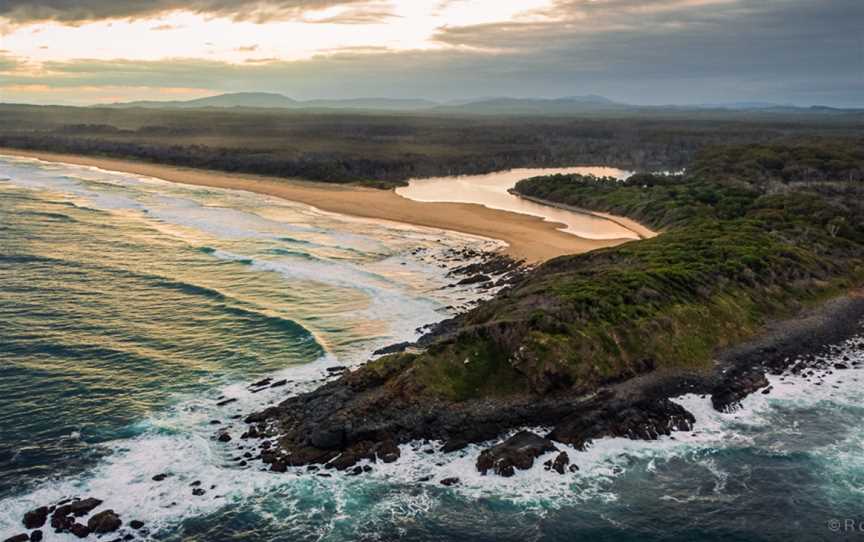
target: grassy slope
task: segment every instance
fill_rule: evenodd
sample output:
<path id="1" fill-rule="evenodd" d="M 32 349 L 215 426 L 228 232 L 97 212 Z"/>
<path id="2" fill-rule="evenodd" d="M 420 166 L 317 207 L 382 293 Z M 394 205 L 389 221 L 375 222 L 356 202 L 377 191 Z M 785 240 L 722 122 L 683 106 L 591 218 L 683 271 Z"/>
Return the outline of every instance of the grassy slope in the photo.
<path id="1" fill-rule="evenodd" d="M 458 338 L 439 344 L 417 358 L 408 378 L 435 394 L 456 400 L 521 392 L 545 393 L 557 389 L 593 390 L 598 384 L 623 379 L 657 367 L 698 369 L 708 367 L 716 349 L 754 335 L 768 319 L 792 315 L 804 306 L 864 282 L 864 149 L 859 140 L 816 145 L 727 147 L 703 153 L 685 176 L 637 176 L 624 183 L 585 177 L 551 176 L 522 181 L 519 192 L 572 205 L 624 214 L 664 229 L 661 237 L 577 256 L 562 257 L 544 264 L 513 290 L 463 316 Z"/>

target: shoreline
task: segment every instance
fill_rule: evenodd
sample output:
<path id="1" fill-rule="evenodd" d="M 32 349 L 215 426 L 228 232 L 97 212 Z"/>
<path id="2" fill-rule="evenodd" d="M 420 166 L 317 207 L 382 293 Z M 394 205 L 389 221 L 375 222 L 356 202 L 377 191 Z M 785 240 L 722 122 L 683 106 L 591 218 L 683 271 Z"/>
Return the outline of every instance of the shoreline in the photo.
<path id="1" fill-rule="evenodd" d="M 514 452 L 526 441 L 550 447 L 560 443 L 584 450 L 596 439 L 615 437 L 649 441 L 681 431 L 693 431 L 697 421 L 693 413 L 672 400 L 691 393 L 709 397 L 714 410 L 723 413 L 735 412 L 744 398 L 755 393 L 770 394 L 773 386 L 766 376 L 800 375 L 817 387 L 823 375 L 851 367 L 831 364 L 819 355 L 864 332 L 864 290 L 852 289 L 788 317 L 768 322 L 751 338 L 716 351 L 714 366 L 703 370 L 659 370 L 603 386 L 585 396 L 570 391 L 538 397 L 524 394 L 498 399 L 475 399 L 457 403 L 437 398 L 417 399 L 400 390 L 400 376 L 411 369 L 411 355 L 392 359 L 387 365 L 346 371 L 310 392 L 294 396 L 246 416 L 242 441 L 260 442 L 260 459 L 273 472 L 330 469 L 357 474 L 365 472 L 357 463 L 380 460 L 387 464 L 400 458 L 399 445 L 422 440 L 443 442 L 439 450 L 445 454 L 463 449 L 470 444 L 495 444 L 481 452 L 475 468 L 484 475 L 488 468 L 505 477 L 513 475 Z M 533 426 L 554 428 L 544 436 L 524 431 L 509 439 L 502 436 L 516 429 Z"/>
<path id="2" fill-rule="evenodd" d="M 636 234 L 640 240 L 650 239 L 660 234 L 641 224 L 631 219 L 598 211 L 594 211 L 527 195 L 522 194 L 514 189 L 507 191 L 511 194 L 519 198 L 536 203 L 576 213 L 603 218 L 615 223 L 628 230 Z"/>
<path id="3" fill-rule="evenodd" d="M 559 230 L 560 224 L 537 217 L 488 208 L 478 204 L 417 202 L 400 196 L 393 190 L 384 190 L 364 187 L 195 169 L 129 160 L 6 148 L 0 148 L 0 155 L 36 159 L 48 162 L 57 162 L 146 176 L 182 184 L 249 191 L 308 205 L 323 211 L 368 219 L 383 220 L 468 234 L 503 241 L 508 245 L 502 252 L 515 259 L 535 264 L 563 255 L 582 253 L 601 248 L 616 246 L 634 240 L 629 238 L 596 240 L 576 236 Z M 596 215 L 618 223 L 619 217 Z"/>

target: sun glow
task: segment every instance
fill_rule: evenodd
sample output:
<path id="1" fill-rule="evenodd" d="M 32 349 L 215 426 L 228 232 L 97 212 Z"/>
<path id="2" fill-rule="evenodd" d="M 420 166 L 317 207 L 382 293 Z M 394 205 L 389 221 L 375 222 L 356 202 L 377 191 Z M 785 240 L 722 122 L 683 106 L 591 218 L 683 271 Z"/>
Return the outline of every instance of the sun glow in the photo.
<path id="1" fill-rule="evenodd" d="M 287 21 L 239 21 L 225 17 L 209 17 L 188 12 L 173 12 L 154 18 L 96 21 L 73 26 L 54 22 L 12 27 L 2 37 L 2 48 L 9 54 L 40 63 L 78 59 L 107 60 L 121 58 L 128 60 L 156 60 L 168 58 L 193 58 L 218 61 L 239 62 L 264 59 L 297 60 L 346 51 L 367 50 L 420 50 L 446 47 L 433 38 L 441 28 L 511 21 L 532 17 L 531 12 L 549 6 L 551 0 L 526 0 L 516 3 L 493 0 L 408 0 L 390 4 L 388 11 L 355 17 L 344 7 L 306 12 L 299 19 Z"/>

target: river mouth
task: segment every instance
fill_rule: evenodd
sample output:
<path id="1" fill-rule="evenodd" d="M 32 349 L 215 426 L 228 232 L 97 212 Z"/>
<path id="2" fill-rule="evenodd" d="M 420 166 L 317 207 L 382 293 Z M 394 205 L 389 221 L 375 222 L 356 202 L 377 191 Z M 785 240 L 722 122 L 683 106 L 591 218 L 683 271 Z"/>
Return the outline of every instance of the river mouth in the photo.
<path id="1" fill-rule="evenodd" d="M 620 223 L 600 215 L 555 207 L 524 199 L 509 192 L 518 181 L 537 176 L 556 174 L 570 174 L 593 175 L 599 177 L 612 177 L 623 181 L 633 172 L 611 167 L 587 166 L 563 168 L 524 168 L 501 171 L 480 175 L 439 177 L 410 180 L 408 186 L 397 188 L 396 194 L 414 201 L 429 202 L 470 203 L 482 205 L 489 208 L 538 217 L 550 222 L 561 224 L 561 231 L 586 239 L 602 240 L 613 239 L 640 239 L 640 234 Z"/>

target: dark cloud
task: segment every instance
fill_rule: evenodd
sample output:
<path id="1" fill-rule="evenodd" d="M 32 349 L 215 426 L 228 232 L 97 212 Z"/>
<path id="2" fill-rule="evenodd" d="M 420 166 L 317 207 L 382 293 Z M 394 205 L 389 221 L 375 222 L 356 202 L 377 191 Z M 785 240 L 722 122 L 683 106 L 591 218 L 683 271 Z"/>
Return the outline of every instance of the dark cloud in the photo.
<path id="1" fill-rule="evenodd" d="M 173 11 L 182 10 L 213 16 L 225 16 L 240 20 L 265 21 L 269 20 L 301 18 L 306 11 L 341 6 L 350 6 L 348 23 L 357 18 L 363 13 L 362 6 L 369 6 L 371 16 L 385 17 L 386 12 L 382 11 L 380 3 L 367 0 L 253 0 L 249 1 L 221 0 L 1 0 L 0 5 L 0 16 L 17 23 L 26 23 L 51 20 L 75 24 L 98 20 L 136 18 L 151 16 Z"/>
<path id="2" fill-rule="evenodd" d="M 736 99 L 771 99 L 810 103 L 824 101 L 833 103 L 864 104 L 864 0 L 671 0 L 651 2 L 632 0 L 560 0 L 549 13 L 551 22 L 506 23 L 442 29 L 436 39 L 445 44 L 495 52 L 510 59 L 513 72 L 544 74 L 541 81 L 563 93 L 588 89 L 639 102 L 665 103 Z"/>

